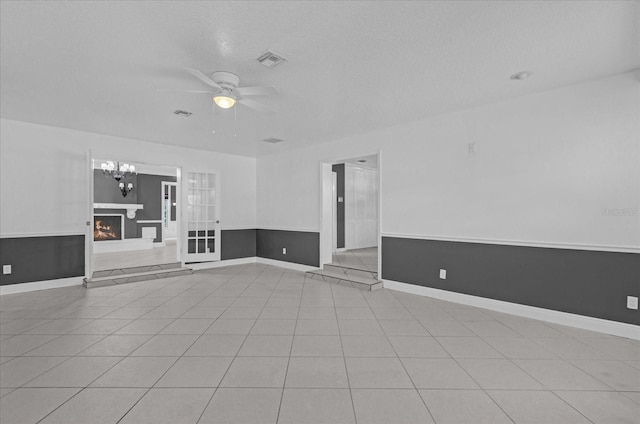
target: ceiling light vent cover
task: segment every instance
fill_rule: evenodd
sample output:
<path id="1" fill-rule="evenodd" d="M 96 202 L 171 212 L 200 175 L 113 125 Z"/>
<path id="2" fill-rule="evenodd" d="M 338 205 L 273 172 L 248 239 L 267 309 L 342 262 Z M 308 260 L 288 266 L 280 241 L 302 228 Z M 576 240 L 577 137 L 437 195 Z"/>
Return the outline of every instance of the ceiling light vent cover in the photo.
<path id="1" fill-rule="evenodd" d="M 279 143 L 285 141 L 282 139 L 280 139 L 272 137 L 262 140 L 265 142 L 272 143 L 274 144 Z"/>
<path id="2" fill-rule="evenodd" d="M 259 57 L 256 60 L 266 67 L 272 68 L 287 60 L 280 55 L 271 51 L 267 51 Z"/>

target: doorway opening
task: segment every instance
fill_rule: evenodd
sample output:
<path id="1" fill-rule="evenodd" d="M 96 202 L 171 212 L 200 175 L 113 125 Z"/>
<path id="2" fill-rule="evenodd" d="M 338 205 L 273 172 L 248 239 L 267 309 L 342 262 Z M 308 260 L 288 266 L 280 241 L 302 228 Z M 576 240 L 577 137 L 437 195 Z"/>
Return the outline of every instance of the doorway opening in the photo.
<path id="1" fill-rule="evenodd" d="M 379 251 L 380 239 L 380 152 L 327 162 L 321 164 L 322 198 L 321 264 L 324 270 L 328 270 L 363 275 L 370 274 L 377 282 L 380 271 Z"/>
<path id="2" fill-rule="evenodd" d="M 179 198 L 177 193 L 179 169 L 175 167 L 155 165 L 121 160 L 93 158 L 91 162 L 93 188 L 92 193 L 93 237 L 91 241 L 91 269 L 89 274 L 92 280 L 100 276 L 119 275 L 148 271 L 155 267 L 164 268 L 181 267 L 178 242 L 179 236 L 179 228 L 177 215 Z"/>

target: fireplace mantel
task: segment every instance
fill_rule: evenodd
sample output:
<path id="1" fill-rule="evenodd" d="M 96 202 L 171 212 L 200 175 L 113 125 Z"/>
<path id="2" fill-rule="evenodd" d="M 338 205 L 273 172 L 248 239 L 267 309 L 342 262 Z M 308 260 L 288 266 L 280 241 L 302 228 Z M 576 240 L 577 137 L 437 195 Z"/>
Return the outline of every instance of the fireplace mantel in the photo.
<path id="1" fill-rule="evenodd" d="M 145 208 L 143 204 L 132 204 L 110 203 L 94 203 L 94 209 L 127 209 L 127 218 L 134 219 L 136 215 L 137 210 Z"/>

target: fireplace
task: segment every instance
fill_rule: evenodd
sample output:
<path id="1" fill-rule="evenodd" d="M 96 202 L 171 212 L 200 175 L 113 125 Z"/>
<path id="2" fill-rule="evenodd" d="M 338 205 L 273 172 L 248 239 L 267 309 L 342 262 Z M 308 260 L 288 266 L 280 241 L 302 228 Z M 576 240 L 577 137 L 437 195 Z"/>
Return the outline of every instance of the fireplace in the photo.
<path id="1" fill-rule="evenodd" d="M 104 214 L 102 215 L 94 215 L 94 241 L 119 240 L 123 239 L 124 225 L 123 227 L 124 216 L 115 214 Z"/>

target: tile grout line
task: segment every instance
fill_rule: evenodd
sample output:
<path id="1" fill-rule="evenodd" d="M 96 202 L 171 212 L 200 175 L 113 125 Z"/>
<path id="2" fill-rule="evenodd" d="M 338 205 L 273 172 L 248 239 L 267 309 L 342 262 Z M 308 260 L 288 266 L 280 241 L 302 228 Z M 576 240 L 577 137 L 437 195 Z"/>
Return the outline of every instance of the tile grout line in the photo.
<path id="1" fill-rule="evenodd" d="M 91 381 L 88 385 L 84 387 L 79 390 L 72 396 L 64 402 L 55 408 L 39 420 L 38 419 L 38 423 L 43 421 L 44 420 L 49 416 L 59 409 L 74 398 L 80 393 L 84 391 L 85 389 L 90 388 L 89 386 L 104 375 L 118 364 L 122 362 L 122 361 L 130 356 L 130 354 L 128 355 L 123 357 L 111 367 L 95 379 Z M 145 396 L 148 391 L 147 389 L 147 392 L 140 397 L 134 404 L 117 422 L 120 422 L 133 407 Z M 85 350 L 94 345 L 100 341 L 105 339 L 105 338 L 109 336 L 107 335 L 95 343 L 77 353 L 80 353 Z M 143 344 L 147 342 L 151 339 L 150 338 L 145 342 Z M 135 319 L 134 320 L 134 321 L 138 319 L 141 319 L 139 318 Z M 166 285 L 162 287 L 166 287 Z M 77 354 L 73 356 L 75 357 Z M 24 384 L 28 384 L 28 381 L 27 383 Z M 65 362 L 67 361 L 62 361 Z"/>
<path id="2" fill-rule="evenodd" d="M 149 386 L 145 392 L 117 421 L 116 424 L 118 424 L 126 417 L 155 386 L 167 373 L 184 355 L 188 349 L 190 349 L 193 344 L 200 338 L 198 337 L 183 353 L 183 354 L 176 358 L 170 366 L 164 371 L 160 377 L 156 379 L 154 383 L 150 387 Z M 215 388 L 209 400 L 209 402 L 217 390 L 217 388 Z M 181 293 L 190 289 L 186 289 L 181 292 L 172 298 L 172 299 L 176 297 Z M 138 349 L 145 345 L 148 341 L 141 345 Z M 192 308 L 196 306 L 193 304 Z M 171 324 L 170 322 L 167 326 Z M 131 354 L 127 356 L 128 358 Z M 175 322 L 175 320 L 171 322 Z M 165 326 L 163 329 L 167 327 Z M 136 351 L 132 352 L 133 353 Z M 204 413 L 204 408 L 203 411 Z"/>
<path id="3" fill-rule="evenodd" d="M 136 349 L 125 356 L 119 361 L 106 371 L 97 378 L 93 380 L 90 384 L 79 390 L 76 394 L 60 405 L 40 420 L 39 422 L 43 420 L 69 401 L 77 396 L 81 392 L 90 387 L 90 385 L 105 374 L 110 370 L 123 361 L 127 358 L 131 357 L 131 354 L 148 342 L 152 338 L 159 333 L 154 334 L 156 335 L 151 335 L 145 342 Z M 117 422 L 119 423 L 140 401 L 157 383 L 175 364 L 180 358 L 179 356 L 156 381 L 152 386 L 148 387 L 140 387 L 144 389 L 147 389 L 143 395 L 120 417 Z M 186 289 L 172 297 L 165 302 L 164 302 L 151 310 L 154 310 L 164 304 L 178 296 L 182 293 L 189 289 Z M 175 320 L 169 323 L 158 331 L 161 331 L 176 320 Z M 162 289 L 172 284 L 173 283 L 169 283 L 165 285 L 159 289 Z M 133 320 L 132 322 L 144 318 L 140 317 Z M 119 387 L 116 389 L 120 389 L 123 387 Z M 141 297 L 145 297 L 149 294 Z"/>
<path id="4" fill-rule="evenodd" d="M 180 359 L 189 348 L 187 348 L 183 353 L 183 354 L 176 358 L 172 363 L 155 381 L 150 387 L 146 388 L 146 390 L 133 404 L 115 423 L 118 424 L 130 413 L 151 390 L 167 373 Z M 127 356 L 127 359 L 133 353 L 139 349 L 147 343 L 156 335 L 159 335 L 157 333 L 150 338 Z M 185 289 L 174 296 L 169 300 L 171 300 L 178 296 L 185 291 L 189 289 Z M 168 324 L 159 331 L 161 331 L 176 320 L 177 318 Z M 161 287 L 164 288 L 168 286 L 168 285 Z M 154 310 L 161 306 L 157 306 Z"/>
<path id="5" fill-rule="evenodd" d="M 479 390 L 483 392 L 493 403 L 493 404 L 503 412 L 508 419 L 514 423 L 516 422 L 502 407 L 502 406 L 497 403 L 490 395 L 470 374 L 465 368 L 461 366 L 457 359 L 444 347 L 436 337 L 433 337 L 436 342 L 443 350 L 449 354 L 451 358 L 464 373 L 478 386 Z M 409 313 L 417 319 L 413 313 L 410 310 Z M 426 407 L 426 403 L 422 397 L 420 396 L 423 401 Z M 464 325 L 456 319 L 451 317 L 459 323 Z M 398 297 L 393 293 L 392 293 L 396 299 Z M 402 303 L 399 298 L 398 300 L 401 304 Z M 467 390 L 465 389 L 458 389 L 461 390 Z M 427 331 L 428 333 L 428 328 Z M 431 415 L 431 411 L 430 412 Z"/>
<path id="6" fill-rule="evenodd" d="M 485 388 L 480 385 L 466 369 L 458 361 L 459 358 L 454 357 L 447 351 L 445 347 L 441 345 L 441 347 L 451 355 L 451 357 L 458 365 L 478 386 L 493 402 L 511 421 L 515 422 L 515 421 L 490 394 Z M 543 387 L 544 389 L 540 390 L 524 389 L 520 389 L 520 391 L 529 391 L 554 392 L 546 386 L 532 375 L 520 367 L 510 358 L 499 352 L 504 358 L 475 358 L 478 359 L 489 359 L 506 360 L 513 364 L 518 369 L 519 369 L 529 376 Z M 569 406 L 590 422 L 591 421 L 579 411 L 578 411 L 570 405 Z M 486 343 L 487 343 L 484 338 L 476 333 L 477 337 Z M 468 328 L 463 322 L 456 319 L 460 324 Z M 504 390 L 513 391 L 518 389 L 496 389 L 499 390 Z M 555 396 L 561 399 L 564 403 L 568 403 L 554 393 Z M 434 337 L 435 341 L 440 344 L 440 341 Z M 473 358 L 464 358 L 467 359 L 475 359 Z M 414 317 L 413 313 L 409 311 Z M 474 331 L 469 328 L 472 332 Z"/>
<path id="7" fill-rule="evenodd" d="M 351 401 L 353 415 L 355 424 L 357 424 L 358 420 L 356 411 L 355 407 L 355 403 L 353 399 L 353 394 L 347 366 L 346 361 L 347 359 L 344 350 L 344 346 L 342 338 L 342 332 L 340 328 L 336 305 L 335 304 L 335 298 L 333 289 L 331 290 L 334 307 L 333 307 L 336 320 L 338 328 L 338 335 L 342 352 L 342 358 L 347 381 L 348 388 Z"/>
<path id="8" fill-rule="evenodd" d="M 291 360 L 292 350 L 293 352 L 293 346 L 295 342 L 295 336 L 299 318 L 302 300 L 304 296 L 304 281 L 305 277 L 303 275 L 303 289 L 301 293 L 300 299 L 301 299 L 298 305 L 298 309 L 293 333 L 292 340 L 287 361 L 287 365 L 285 370 L 285 374 L 281 393 L 280 402 L 278 407 L 278 411 L 276 417 L 276 424 L 280 421 L 280 415 L 282 408 L 282 403 L 284 398 L 284 394 L 286 386 L 286 382 L 288 377 L 288 372 Z M 280 280 L 282 282 L 282 276 Z"/>
<path id="9" fill-rule="evenodd" d="M 226 376 L 234 361 L 247 338 L 257 319 L 256 319 L 250 329 L 242 343 L 233 358 L 229 363 L 225 371 L 221 377 L 211 396 L 205 405 L 197 420 L 196 419 L 196 424 L 199 423 L 207 409 L 211 403 L 215 395 L 218 391 L 222 382 Z M 205 334 L 208 330 L 219 318 L 225 312 L 233 305 L 233 302 L 224 309 L 226 310 L 222 312 L 219 317 L 215 319 L 209 327 L 204 331 L 200 337 Z M 242 270 L 246 269 L 246 266 L 243 266 L 239 272 L 234 275 L 235 276 L 241 273 Z M 241 293 L 241 294 L 245 292 L 251 284 L 249 284 Z M 223 285 L 223 286 L 229 283 L 233 278 L 233 277 Z M 256 276 L 253 281 L 255 281 L 262 272 Z M 240 297 L 241 296 L 237 296 L 236 299 Z"/>

